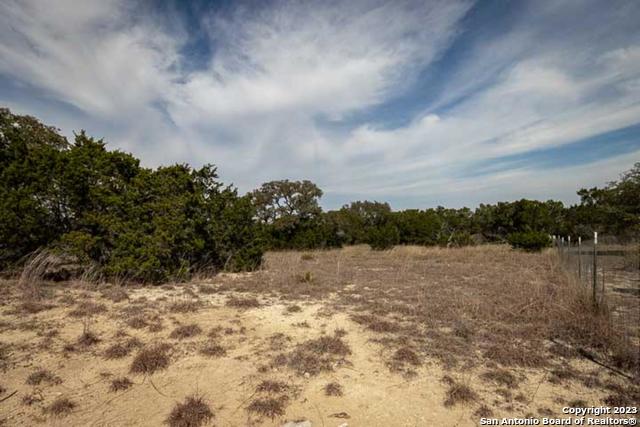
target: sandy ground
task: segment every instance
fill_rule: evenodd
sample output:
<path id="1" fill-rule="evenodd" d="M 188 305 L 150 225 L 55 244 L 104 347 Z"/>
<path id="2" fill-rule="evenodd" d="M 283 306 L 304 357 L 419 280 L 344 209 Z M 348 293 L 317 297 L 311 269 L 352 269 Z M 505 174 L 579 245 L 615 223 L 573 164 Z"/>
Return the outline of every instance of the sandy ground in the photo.
<path id="1" fill-rule="evenodd" d="M 575 405 L 600 406 L 609 392 L 604 388 L 590 386 L 576 377 L 551 382 L 548 368 L 507 368 L 518 380 L 516 385 L 504 387 L 481 378 L 486 366 L 446 368 L 438 361 L 426 359 L 410 376 L 391 370 L 388 365 L 387 348 L 374 340 L 381 337 L 352 320 L 349 313 L 342 312 L 332 304 L 333 295 L 321 302 L 310 299 L 297 301 L 301 311 L 288 313 L 286 309 L 292 303 L 273 297 L 259 296 L 261 307 L 247 309 L 230 307 L 225 304 L 235 292 L 199 293 L 199 283 L 171 286 L 127 289 L 129 299 L 115 303 L 104 297 L 100 289 L 77 286 L 51 285 L 53 308 L 31 314 L 14 311 L 20 300 L 15 283 L 1 282 L 4 294 L 0 320 L 0 400 L 0 425 L 107 426 L 162 425 L 174 406 L 188 395 L 202 395 L 216 416 L 209 424 L 221 426 L 280 426 L 289 421 L 309 420 L 313 426 L 478 426 L 481 407 L 488 408 L 495 417 L 563 417 L 562 407 Z M 272 366 L 274 356 L 292 351 L 300 343 L 326 335 L 332 335 L 337 329 L 345 332 L 343 339 L 352 351 L 344 363 L 336 363 L 333 370 L 315 375 L 302 374 L 286 366 Z M 145 345 L 163 341 L 172 345 L 170 366 L 151 375 L 134 374 L 129 371 L 137 349 L 121 359 L 106 359 L 105 352 L 109 346 L 128 337 L 136 337 Z M 248 410 L 252 401 L 264 395 L 255 388 L 264 380 L 280 380 L 289 385 L 284 415 L 262 416 Z M 562 361 L 567 367 L 602 382 L 619 383 L 619 378 L 607 370 L 577 357 Z M 445 406 L 449 385 L 447 377 L 469 387 L 476 395 L 469 401 Z M 209 357 L 198 352 L 214 327 L 220 331 L 215 341 L 227 351 L 225 356 Z M 162 329 L 156 332 L 129 327 L 128 320 L 137 314 L 161 319 Z M 85 300 L 105 305 L 106 311 L 87 317 L 73 317 L 69 313 Z M 26 384 L 27 377 L 39 368 L 46 368 L 61 379 L 59 383 Z M 68 398 L 77 405 L 68 414 L 57 416 L 47 411 L 48 406 L 58 397 Z M 170 338 L 170 334 L 178 325 L 197 324 L 203 332 L 187 339 Z M 201 308 L 185 313 L 174 313 L 170 307 L 174 302 L 198 300 Z M 74 343 L 87 328 L 100 339 L 99 343 L 84 347 Z M 112 379 L 127 376 L 134 383 L 128 390 L 115 392 L 110 390 Z M 345 393 L 341 396 L 326 396 L 324 388 L 328 382 L 339 382 Z M 224 278 L 241 283 L 243 275 Z M 36 397 L 35 402 L 26 404 L 26 396 Z"/>

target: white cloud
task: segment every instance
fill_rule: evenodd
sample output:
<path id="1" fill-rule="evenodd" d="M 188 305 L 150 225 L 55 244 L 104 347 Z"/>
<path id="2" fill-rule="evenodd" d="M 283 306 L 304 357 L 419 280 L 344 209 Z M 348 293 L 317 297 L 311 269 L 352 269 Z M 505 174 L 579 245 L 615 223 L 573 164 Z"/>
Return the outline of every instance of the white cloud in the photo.
<path id="1" fill-rule="evenodd" d="M 469 1 L 397 1 L 306 2 L 278 1 L 258 10 L 240 5 L 225 13 L 204 11 L 200 19 L 214 52 L 200 68 L 192 69 L 182 49 L 189 40 L 189 28 L 174 19 L 160 21 L 157 15 L 145 13 L 144 7 L 123 0 L 49 1 L 45 9 L 38 0 L 8 0 L 0 3 L 0 83 L 23 84 L 24 99 L 0 96 L 0 100 L 22 112 L 39 115 L 54 124 L 83 128 L 141 157 L 147 165 L 175 162 L 217 163 L 224 179 L 248 190 L 269 179 L 313 179 L 329 193 L 357 198 L 404 198 L 408 204 L 434 205 L 446 200 L 454 204 L 521 191 L 531 197 L 571 197 L 576 188 L 553 186 L 544 173 L 531 169 L 492 173 L 479 179 L 459 179 L 460 172 L 479 161 L 557 146 L 637 123 L 640 116 L 640 32 L 631 23 L 639 8 L 627 5 L 624 13 L 603 9 L 598 2 L 583 5 L 552 2 L 532 2 L 499 37 L 477 36 L 444 82 L 413 98 L 439 94 L 422 112 L 397 129 L 384 129 L 375 121 L 349 125 L 352 117 L 412 90 L 421 70 L 432 68 L 453 40 L 465 31 L 462 19 L 472 5 Z M 609 175 L 624 162 L 608 162 L 592 176 Z M 64 112 L 54 109 L 65 103 L 75 108 Z M 539 178 L 540 185 L 516 186 Z"/>

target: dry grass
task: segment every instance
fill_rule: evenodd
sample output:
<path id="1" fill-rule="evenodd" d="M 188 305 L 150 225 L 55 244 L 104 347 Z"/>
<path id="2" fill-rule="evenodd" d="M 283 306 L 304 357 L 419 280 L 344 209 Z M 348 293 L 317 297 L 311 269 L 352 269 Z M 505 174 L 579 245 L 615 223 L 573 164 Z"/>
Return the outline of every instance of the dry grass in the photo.
<path id="1" fill-rule="evenodd" d="M 328 396 L 337 396 L 335 397 L 343 396 L 344 392 L 343 393 L 343 388 L 339 383 L 335 382 L 331 382 L 327 384 L 326 384 L 324 388 L 325 395 Z"/>
<path id="2" fill-rule="evenodd" d="M 508 371 L 504 369 L 496 369 L 485 372 L 481 375 L 483 379 L 488 381 L 493 382 L 499 385 L 506 386 L 510 388 L 514 388 L 518 386 L 518 380 L 513 374 Z"/>
<path id="3" fill-rule="evenodd" d="M 82 317 L 90 317 L 107 312 L 107 308 L 104 304 L 100 304 L 89 301 L 85 301 L 80 303 L 79 303 L 75 309 L 69 312 L 69 316 L 81 318 Z"/>
<path id="4" fill-rule="evenodd" d="M 277 416 L 283 416 L 285 413 L 285 409 L 289 399 L 287 396 L 282 396 L 278 397 L 271 397 L 259 398 L 252 401 L 247 408 L 248 412 L 254 413 L 262 417 L 268 417 L 273 419 Z"/>
<path id="5" fill-rule="evenodd" d="M 447 407 L 459 404 L 468 403 L 473 401 L 477 399 L 477 395 L 468 385 L 464 384 L 454 381 L 450 381 L 449 389 L 447 390 L 446 397 L 444 404 Z"/>
<path id="6" fill-rule="evenodd" d="M 215 342 L 210 341 L 203 345 L 200 349 L 200 353 L 206 356 L 211 357 L 221 357 L 226 355 L 226 350 L 220 345 Z"/>
<path id="7" fill-rule="evenodd" d="M 43 383 L 50 385 L 57 385 L 62 383 L 62 379 L 49 370 L 45 369 L 38 369 L 27 377 L 25 383 L 29 385 L 36 386 L 40 385 Z"/>
<path id="8" fill-rule="evenodd" d="M 125 377 L 118 377 L 120 378 L 116 378 L 111 381 L 110 390 L 113 392 L 123 391 L 129 389 L 133 384 L 133 383 L 129 378 Z"/>
<path id="9" fill-rule="evenodd" d="M 105 350 L 104 355 L 105 359 L 118 359 L 123 358 L 127 356 L 136 348 L 142 347 L 143 343 L 138 339 L 133 337 L 124 342 L 119 342 L 112 345 Z"/>
<path id="10" fill-rule="evenodd" d="M 243 309 L 257 308 L 260 307 L 260 302 L 254 297 L 231 297 L 227 300 L 226 305 L 231 307 Z"/>
<path id="11" fill-rule="evenodd" d="M 183 403 L 177 403 L 165 421 L 170 427 L 198 427 L 204 425 L 214 418 L 214 414 L 207 403 L 205 401 L 203 397 L 194 395 L 186 398 Z"/>
<path id="12" fill-rule="evenodd" d="M 172 303 L 168 308 L 170 312 L 177 313 L 187 313 L 194 312 L 198 310 L 202 307 L 202 303 L 199 301 L 195 301 L 191 300 L 189 301 L 180 301 Z"/>
<path id="13" fill-rule="evenodd" d="M 271 380 L 264 380 L 256 387 L 255 391 L 258 393 L 262 392 L 265 393 L 282 393 L 287 391 L 290 389 L 289 385 L 281 381 Z"/>
<path id="14" fill-rule="evenodd" d="M 194 337 L 202 333 L 202 329 L 196 324 L 191 324 L 187 325 L 183 325 L 179 326 L 172 331 L 169 337 L 173 339 L 180 339 L 180 340 Z"/>
<path id="15" fill-rule="evenodd" d="M 46 412 L 56 417 L 63 417 L 67 416 L 76 408 L 77 404 L 69 399 L 65 397 L 57 397 L 45 410 Z"/>
<path id="16" fill-rule="evenodd" d="M 166 369 L 170 363 L 169 351 L 171 350 L 171 345 L 164 343 L 160 343 L 145 347 L 138 352 L 133 361 L 130 368 L 130 372 L 134 373 L 150 375 L 160 370 Z"/>
<path id="17" fill-rule="evenodd" d="M 333 336 L 322 336 L 316 339 L 307 341 L 297 346 L 295 350 L 288 356 L 279 355 L 274 361 L 275 365 L 282 364 L 284 356 L 284 363 L 301 375 L 316 375 L 322 372 L 332 371 L 336 365 L 342 364 L 346 363 L 346 356 L 351 355 L 351 350 L 341 337 L 335 335 Z"/>

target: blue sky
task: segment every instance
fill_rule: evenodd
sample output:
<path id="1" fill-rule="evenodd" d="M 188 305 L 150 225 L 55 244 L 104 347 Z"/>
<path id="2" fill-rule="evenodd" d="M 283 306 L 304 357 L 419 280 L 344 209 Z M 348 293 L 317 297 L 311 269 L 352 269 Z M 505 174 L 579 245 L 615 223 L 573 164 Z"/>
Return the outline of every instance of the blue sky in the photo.
<path id="1" fill-rule="evenodd" d="M 31 114 L 59 127 L 68 137 L 81 128 L 107 141 L 110 147 L 132 152 L 148 166 L 185 162 L 195 165 L 216 163 L 222 179 L 248 191 L 273 179 L 311 179 L 325 191 L 322 206 L 332 209 L 353 200 L 386 200 L 395 208 L 458 207 L 525 197 L 576 202 L 579 187 L 603 185 L 640 160 L 640 2 L 634 1 L 344 1 L 164 2 L 120 0 L 52 1 L 6 0 L 0 3 L 0 103 L 19 113 Z"/>

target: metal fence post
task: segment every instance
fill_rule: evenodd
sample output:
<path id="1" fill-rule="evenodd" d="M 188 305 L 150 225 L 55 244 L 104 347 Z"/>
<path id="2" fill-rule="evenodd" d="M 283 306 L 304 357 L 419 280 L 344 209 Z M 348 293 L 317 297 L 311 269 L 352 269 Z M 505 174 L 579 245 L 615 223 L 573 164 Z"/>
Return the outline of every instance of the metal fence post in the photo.
<path id="1" fill-rule="evenodd" d="M 581 236 L 578 236 L 578 275 L 580 282 L 581 280 L 582 276 L 582 272 L 581 253 Z"/>
<path id="2" fill-rule="evenodd" d="M 598 233 L 594 232 L 593 255 L 593 281 L 592 294 L 593 304 L 596 305 L 597 303 L 596 297 L 597 277 L 597 241 Z"/>

